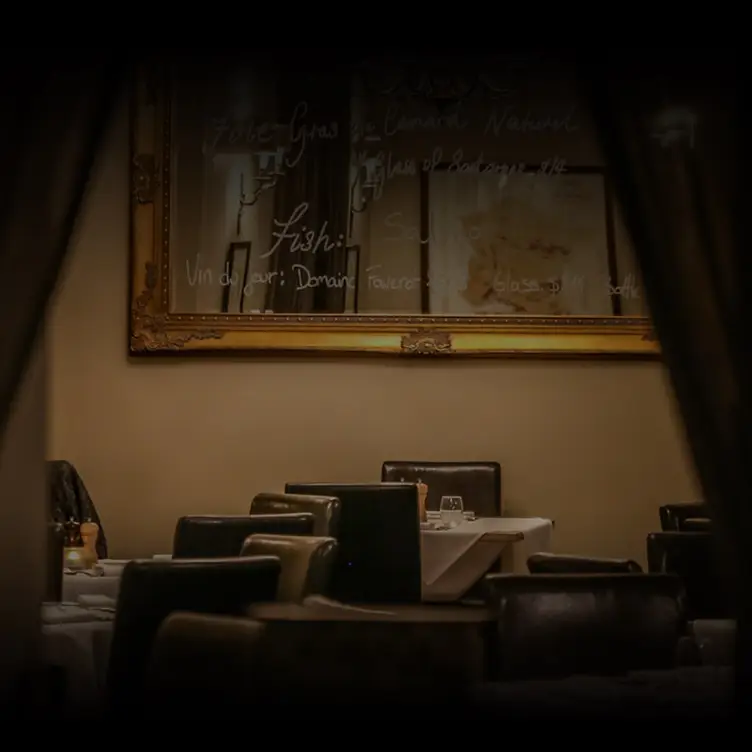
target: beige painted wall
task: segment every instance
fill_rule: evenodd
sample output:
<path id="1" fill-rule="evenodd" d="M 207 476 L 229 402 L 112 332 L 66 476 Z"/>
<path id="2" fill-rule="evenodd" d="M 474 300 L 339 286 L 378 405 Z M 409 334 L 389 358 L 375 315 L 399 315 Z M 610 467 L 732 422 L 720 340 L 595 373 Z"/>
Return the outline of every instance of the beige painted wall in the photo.
<path id="1" fill-rule="evenodd" d="M 127 129 L 124 117 L 114 128 L 81 223 L 77 240 L 55 304 L 49 330 L 52 362 L 50 456 L 72 460 L 81 471 L 102 516 L 114 556 L 123 557 L 169 551 L 176 517 L 190 513 L 244 513 L 256 491 L 281 489 L 287 480 L 377 481 L 382 459 L 496 459 L 504 465 L 504 498 L 509 513 L 555 517 L 558 551 L 643 558 L 645 534 L 656 528 L 659 503 L 695 497 L 696 492 L 681 433 L 660 365 L 640 363 L 498 361 L 437 363 L 385 360 L 203 361 L 181 359 L 129 362 L 127 355 Z"/>

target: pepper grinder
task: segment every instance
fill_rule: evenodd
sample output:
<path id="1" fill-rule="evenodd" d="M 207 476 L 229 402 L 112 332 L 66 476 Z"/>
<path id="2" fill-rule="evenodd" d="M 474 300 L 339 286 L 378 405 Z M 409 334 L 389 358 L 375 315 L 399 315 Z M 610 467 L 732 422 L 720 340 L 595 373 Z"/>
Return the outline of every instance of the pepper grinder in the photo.
<path id="1" fill-rule="evenodd" d="M 427 521 L 427 501 L 428 487 L 419 478 L 417 483 L 418 491 L 419 517 L 421 522 Z"/>
<path id="2" fill-rule="evenodd" d="M 73 518 L 69 518 L 63 525 L 64 537 L 64 544 L 66 548 L 75 548 L 84 546 L 81 536 L 80 524 Z"/>
<path id="3" fill-rule="evenodd" d="M 85 551 L 81 534 L 80 524 L 74 519 L 70 519 L 64 525 L 64 544 L 63 555 L 64 565 L 67 569 L 74 570 L 84 569 L 87 567 Z"/>
<path id="4" fill-rule="evenodd" d="M 84 554 L 88 569 L 95 566 L 98 561 L 98 557 L 96 549 L 96 544 L 98 536 L 99 528 L 98 524 L 90 521 L 86 521 L 80 525 L 80 533 L 84 549 Z"/>

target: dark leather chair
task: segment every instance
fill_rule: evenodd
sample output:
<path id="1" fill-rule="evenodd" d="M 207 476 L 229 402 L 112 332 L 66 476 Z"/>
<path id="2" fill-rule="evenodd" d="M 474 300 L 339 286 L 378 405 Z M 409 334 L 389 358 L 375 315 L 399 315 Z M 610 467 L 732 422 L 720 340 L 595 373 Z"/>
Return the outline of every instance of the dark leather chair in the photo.
<path id="1" fill-rule="evenodd" d="M 723 666 L 733 666 L 735 661 L 736 635 L 736 620 L 699 620 L 689 623 L 689 633 L 696 645 L 699 656 L 700 665 Z"/>
<path id="2" fill-rule="evenodd" d="M 493 623 L 486 609 L 398 606 L 376 612 L 350 608 L 313 607 L 294 604 L 258 604 L 250 609 L 248 620 L 175 613 L 164 622 L 154 647 L 150 676 L 156 714 L 165 717 L 164 698 L 168 698 L 179 713 L 195 712 L 207 717 L 225 717 L 230 710 L 271 712 L 273 718 L 288 717 L 290 711 L 302 710 L 296 717 L 304 718 L 324 707 L 363 719 L 375 707 L 393 706 L 401 713 L 411 703 L 415 713 L 436 712 L 439 707 L 460 711 L 467 691 L 485 678 L 485 649 Z"/>
<path id="3" fill-rule="evenodd" d="M 385 482 L 407 482 L 412 483 L 423 482 L 429 487 L 426 506 L 427 510 L 439 510 L 441 496 L 456 495 L 463 497 L 464 508 L 480 517 L 497 517 L 502 515 L 501 484 L 501 465 L 496 462 L 427 462 L 405 461 L 385 461 L 382 466 L 381 480 Z"/>
<path id="4" fill-rule="evenodd" d="M 709 532 L 671 532 L 650 533 L 647 538 L 647 554 L 649 571 L 672 573 L 680 577 L 686 590 L 687 619 L 723 619 L 732 617 L 723 579 L 720 575 L 713 537 Z"/>
<path id="5" fill-rule="evenodd" d="M 265 625 L 248 618 L 179 612 L 167 616 L 155 637 L 150 659 L 144 678 L 147 710 L 142 717 L 153 717 L 163 723 L 168 719 L 178 722 L 192 716 L 210 718 L 226 717 L 229 712 L 248 712 L 250 707 L 256 709 L 267 691 L 266 683 L 259 678 L 260 642 Z"/>
<path id="6" fill-rule="evenodd" d="M 327 595 L 330 590 L 331 575 L 338 547 L 337 540 L 327 537 L 289 536 L 255 534 L 247 537 L 240 556 L 274 556 L 280 559 L 282 569 L 278 585 L 277 600 L 285 602 L 301 602 L 307 597 L 313 595 Z"/>
<path id="7" fill-rule="evenodd" d="M 311 535 L 314 529 L 315 519 L 313 514 L 295 514 L 240 516 L 187 516 L 179 519 L 175 531 L 173 545 L 173 558 L 222 558 L 239 556 L 247 537 L 254 534 Z"/>
<path id="8" fill-rule="evenodd" d="M 63 460 L 54 460 L 46 462 L 51 521 L 63 524 L 73 519 L 79 523 L 86 522 L 95 522 L 99 527 L 96 545 L 97 556 L 101 559 L 105 559 L 108 555 L 107 541 L 101 521 L 93 501 L 80 475 L 76 469 L 70 462 Z"/>
<path id="9" fill-rule="evenodd" d="M 173 612 L 180 611 L 241 616 L 253 602 L 273 601 L 276 595 L 281 562 L 275 557 L 258 557 L 242 558 L 237 556 L 229 559 L 195 560 L 135 560 L 128 563 L 123 570 L 116 610 L 107 680 L 108 697 L 113 707 L 120 710 L 140 705 L 143 678 L 155 636 L 163 620 Z"/>
<path id="10" fill-rule="evenodd" d="M 691 532 L 710 532 L 712 529 L 712 520 L 708 518 L 686 518 L 682 524 L 682 531 Z"/>
<path id="11" fill-rule="evenodd" d="M 682 583 L 677 576 L 644 574 L 574 574 L 570 575 L 489 575 L 486 579 L 489 606 L 495 609 L 498 616 L 498 650 L 495 679 L 549 679 L 581 674 L 611 675 L 644 669 L 668 669 L 673 667 L 678 641 L 686 622 L 682 607 Z"/>
<path id="12" fill-rule="evenodd" d="M 710 520 L 710 515 L 708 506 L 702 502 L 667 504 L 660 507 L 659 512 L 660 522 L 662 531 L 683 531 L 688 529 L 686 526 L 689 520 L 691 525 L 697 529 L 696 523 L 700 520 Z"/>
<path id="13" fill-rule="evenodd" d="M 642 568 L 638 563 L 628 559 L 599 558 L 547 553 L 538 553 L 528 557 L 527 564 L 530 574 L 592 574 L 623 573 L 642 573 Z"/>
<path id="14" fill-rule="evenodd" d="M 338 551 L 332 573 L 330 597 L 343 602 L 381 604 L 419 602 L 421 598 L 420 528 L 417 485 L 411 484 L 389 483 L 375 484 L 287 483 L 285 493 L 326 496 L 338 498 L 341 504 L 338 539 Z"/>
<path id="15" fill-rule="evenodd" d="M 276 493 L 259 493 L 253 499 L 249 511 L 250 515 L 312 513 L 315 519 L 313 535 L 321 537 L 337 537 L 340 511 L 340 501 L 333 497 Z"/>

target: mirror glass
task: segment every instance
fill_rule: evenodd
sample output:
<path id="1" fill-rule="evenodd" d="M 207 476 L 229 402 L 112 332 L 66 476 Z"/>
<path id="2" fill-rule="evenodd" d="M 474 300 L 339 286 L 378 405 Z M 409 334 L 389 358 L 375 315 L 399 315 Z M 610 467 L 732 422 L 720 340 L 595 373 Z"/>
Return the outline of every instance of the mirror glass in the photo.
<path id="1" fill-rule="evenodd" d="M 186 313 L 301 313 L 478 316 L 496 315 L 597 316 L 647 316 L 636 266 L 586 109 L 582 106 L 571 71 L 552 69 L 530 57 L 488 60 L 364 60 L 345 64 L 315 66 L 309 71 L 228 62 L 214 67 L 177 65 L 171 73 L 169 147 L 170 312 Z"/>

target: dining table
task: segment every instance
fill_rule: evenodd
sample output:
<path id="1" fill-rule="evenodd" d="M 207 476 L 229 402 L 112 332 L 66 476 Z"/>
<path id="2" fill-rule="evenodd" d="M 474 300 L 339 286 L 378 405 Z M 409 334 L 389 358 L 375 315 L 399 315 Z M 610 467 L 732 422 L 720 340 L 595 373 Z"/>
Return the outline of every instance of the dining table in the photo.
<path id="1" fill-rule="evenodd" d="M 422 599 L 427 602 L 458 602 L 486 574 L 496 561 L 501 560 L 500 572 L 519 574 L 528 574 L 527 560 L 533 553 L 550 552 L 552 543 L 553 520 L 538 517 L 526 518 L 496 517 L 488 518 L 465 519 L 457 525 L 447 528 L 438 520 L 429 520 L 421 526 L 421 544 Z"/>
<path id="2" fill-rule="evenodd" d="M 107 670 L 115 613 L 114 602 L 105 596 L 83 596 L 80 603 L 42 603 L 42 659 L 44 664 L 61 669 L 65 678 L 61 710 L 79 713 L 99 710 L 104 702 Z"/>
<path id="3" fill-rule="evenodd" d="M 62 590 L 62 601 L 68 603 L 77 603 L 80 597 L 92 595 L 103 596 L 113 599 L 117 599 L 123 570 L 128 561 L 124 559 L 103 559 L 98 562 L 96 567 L 90 569 L 74 571 L 65 570 L 63 575 Z"/>
<path id="4" fill-rule="evenodd" d="M 527 574 L 527 559 L 531 554 L 551 551 L 553 526 L 553 520 L 537 517 L 522 518 L 504 517 L 482 518 L 466 518 L 460 523 L 450 527 L 442 525 L 441 520 L 432 515 L 427 522 L 422 523 L 420 534 L 422 597 L 424 602 L 449 603 L 460 601 L 470 588 L 481 579 L 497 561 L 501 562 L 500 572 Z M 129 559 L 106 559 L 100 561 L 94 570 L 64 573 L 62 601 L 74 604 L 89 596 L 105 597 L 116 602 L 123 570 Z M 171 555 L 157 554 L 154 559 L 169 560 Z"/>

